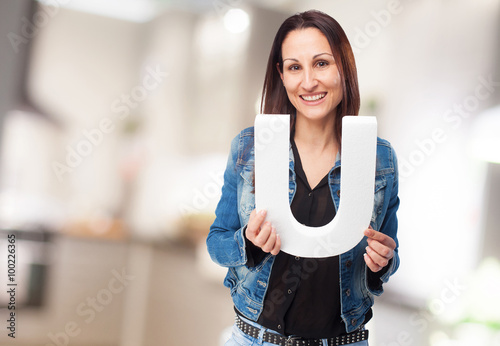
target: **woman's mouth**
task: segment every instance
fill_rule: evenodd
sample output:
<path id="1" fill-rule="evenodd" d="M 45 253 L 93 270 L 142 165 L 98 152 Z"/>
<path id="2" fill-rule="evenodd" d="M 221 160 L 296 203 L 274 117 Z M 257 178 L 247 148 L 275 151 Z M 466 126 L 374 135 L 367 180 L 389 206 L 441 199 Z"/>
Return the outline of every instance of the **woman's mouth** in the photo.
<path id="1" fill-rule="evenodd" d="M 304 100 L 310 102 L 317 101 L 324 98 L 326 95 L 326 93 L 319 93 L 321 94 L 311 95 L 301 95 L 300 97 Z"/>

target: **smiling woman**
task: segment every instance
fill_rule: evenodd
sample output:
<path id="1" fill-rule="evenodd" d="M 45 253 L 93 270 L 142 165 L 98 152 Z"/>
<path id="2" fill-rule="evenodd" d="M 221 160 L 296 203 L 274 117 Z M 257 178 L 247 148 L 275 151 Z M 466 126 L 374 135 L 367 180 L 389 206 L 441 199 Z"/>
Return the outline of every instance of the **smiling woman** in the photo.
<path id="1" fill-rule="evenodd" d="M 255 159 L 254 128 L 244 129 L 233 141 L 224 178 L 221 198 L 216 210 L 216 220 L 211 226 L 207 241 L 208 250 L 215 263 L 228 268 L 224 283 L 231 291 L 237 318 L 227 345 L 367 345 L 368 333 L 364 326 L 371 318 L 374 296 L 382 294 L 384 284 L 399 266 L 396 213 L 399 207 L 397 162 L 395 154 L 389 142 L 379 138 L 377 142 L 376 186 L 371 221 L 364 231 L 364 237 L 354 248 L 340 255 L 323 258 L 302 258 L 281 251 L 280 231 L 266 219 L 267 210 L 255 211 L 254 179 Z M 336 215 L 340 201 L 340 173 L 348 174 L 346 160 L 341 172 L 340 148 L 343 116 L 358 114 L 360 102 L 356 68 L 351 47 L 343 30 L 333 18 L 319 11 L 308 11 L 287 18 L 276 34 L 268 61 L 262 96 L 261 114 L 291 114 L 288 187 L 291 212 L 298 222 L 308 227 L 320 227 L 329 223 Z"/>
<path id="2" fill-rule="evenodd" d="M 340 78 L 337 66 L 327 39 L 318 29 L 312 28 L 294 31 L 287 36 L 282 45 L 283 65 L 280 75 L 286 89 L 288 98 L 297 111 L 297 118 L 307 117 L 311 120 L 333 121 L 337 105 L 341 102 L 343 94 L 340 84 Z M 329 128 L 333 129 L 333 124 Z"/>
<path id="3" fill-rule="evenodd" d="M 293 46 L 302 48 L 296 50 L 302 54 L 302 59 L 306 58 L 302 52 L 308 52 L 310 61 L 316 62 L 315 70 L 319 73 L 323 81 L 328 80 L 327 84 L 336 83 L 341 92 L 340 99 L 335 110 L 335 135 L 337 139 L 337 145 L 340 149 L 341 128 L 342 130 L 341 118 L 346 115 L 358 115 L 360 104 L 360 100 L 356 65 L 353 53 L 348 39 L 344 31 L 338 22 L 329 16 L 317 11 L 308 11 L 299 16 L 293 16 L 286 20 L 276 34 L 269 58 L 262 97 L 261 114 L 295 114 L 296 106 L 288 95 L 289 89 L 282 87 L 284 82 L 283 77 L 288 74 L 286 69 L 300 70 L 308 67 L 300 66 L 307 61 L 290 61 L 284 59 L 289 58 L 298 60 L 298 56 L 285 55 L 293 52 L 286 51 L 294 48 L 289 44 L 293 41 Z M 331 73 L 330 79 L 324 75 L 329 72 Z M 314 41 L 314 48 L 309 45 Z M 308 39 L 315 40 L 308 43 Z M 314 83 L 314 77 L 310 81 Z M 296 39 L 303 39 L 297 42 Z"/>
<path id="4" fill-rule="evenodd" d="M 343 91 L 340 85 L 340 75 L 328 41 L 318 28 L 308 28 L 293 31 L 288 34 L 282 44 L 282 54 L 283 58 L 282 67 L 278 62 L 277 67 L 288 97 L 296 111 L 295 141 L 302 155 L 308 149 L 304 142 L 309 140 L 305 137 L 317 136 L 321 134 L 331 139 L 335 138 L 334 132 L 337 107 L 343 99 Z M 335 158 L 330 152 L 337 152 L 339 145 L 334 141 L 323 142 L 329 146 L 320 151 L 315 151 L 315 155 L 303 155 L 303 167 L 306 171 L 309 184 L 314 187 L 333 166 Z"/>

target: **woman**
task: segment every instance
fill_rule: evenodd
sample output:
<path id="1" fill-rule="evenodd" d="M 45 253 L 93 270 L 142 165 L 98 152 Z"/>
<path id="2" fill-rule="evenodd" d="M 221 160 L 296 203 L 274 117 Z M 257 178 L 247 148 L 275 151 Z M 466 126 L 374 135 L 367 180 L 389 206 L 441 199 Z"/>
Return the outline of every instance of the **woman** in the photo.
<path id="1" fill-rule="evenodd" d="M 253 128 L 247 128 L 233 140 L 224 179 L 221 198 L 216 210 L 216 219 L 207 238 L 208 249 L 213 261 L 229 269 L 224 283 L 231 291 L 236 314 L 236 321 L 228 345 L 367 345 L 368 332 L 363 327 L 372 316 L 373 297 L 382 293 L 382 286 L 399 267 L 396 212 L 399 206 L 396 156 L 390 144 L 378 138 L 375 196 L 373 215 L 362 241 L 354 248 L 339 256 L 320 259 L 295 257 L 281 251 L 279 233 L 266 218 L 266 211 L 255 212 Z M 340 202 L 340 166 L 341 124 L 343 115 L 357 115 L 360 103 L 356 69 L 352 51 L 344 31 L 334 19 L 320 11 L 309 11 L 289 17 L 279 29 L 274 41 L 269 58 L 262 97 L 262 113 L 292 114 L 290 142 L 290 200 L 292 213 L 299 222 L 314 227 L 325 225 L 333 219 Z"/>

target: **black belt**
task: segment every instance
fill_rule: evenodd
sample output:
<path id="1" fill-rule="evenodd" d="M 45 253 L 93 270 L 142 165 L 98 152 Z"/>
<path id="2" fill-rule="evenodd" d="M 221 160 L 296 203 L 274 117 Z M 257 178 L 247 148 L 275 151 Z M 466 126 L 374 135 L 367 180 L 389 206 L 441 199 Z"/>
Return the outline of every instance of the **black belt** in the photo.
<path id="1" fill-rule="evenodd" d="M 282 335 L 269 332 L 263 332 L 263 341 L 266 342 L 282 346 L 326 346 L 321 339 L 309 339 L 300 337 L 292 336 L 287 337 Z M 346 345 L 366 340 L 368 339 L 368 330 L 363 329 L 357 331 L 332 338 L 326 338 L 329 345 L 335 346 Z M 253 326 L 244 321 L 237 315 L 236 318 L 236 326 L 244 333 L 254 338 L 258 338 L 261 329 Z"/>

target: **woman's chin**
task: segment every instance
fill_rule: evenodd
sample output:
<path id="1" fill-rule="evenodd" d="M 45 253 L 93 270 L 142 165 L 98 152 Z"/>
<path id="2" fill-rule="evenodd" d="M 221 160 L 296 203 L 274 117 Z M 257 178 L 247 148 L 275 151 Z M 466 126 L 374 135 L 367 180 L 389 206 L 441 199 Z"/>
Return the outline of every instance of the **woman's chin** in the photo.
<path id="1" fill-rule="evenodd" d="M 297 117 L 301 117 L 305 120 L 310 121 L 324 121 L 332 117 L 334 117 L 335 112 L 327 112 L 318 110 L 316 111 L 311 111 L 301 112 L 299 109 L 297 112 Z"/>

